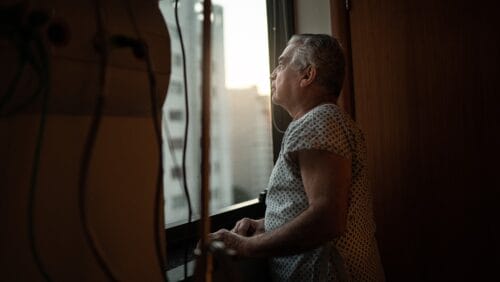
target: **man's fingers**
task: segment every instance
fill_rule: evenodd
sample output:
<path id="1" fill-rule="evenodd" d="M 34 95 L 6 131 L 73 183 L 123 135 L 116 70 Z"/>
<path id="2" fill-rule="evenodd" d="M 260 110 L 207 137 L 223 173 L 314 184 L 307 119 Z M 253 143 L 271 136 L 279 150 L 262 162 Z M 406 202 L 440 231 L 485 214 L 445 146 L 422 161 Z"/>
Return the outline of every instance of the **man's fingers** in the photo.
<path id="1" fill-rule="evenodd" d="M 250 225 L 248 221 L 249 220 L 244 220 L 240 225 L 240 227 L 237 233 L 237 234 L 245 236 L 249 234 L 246 233 L 248 233 L 249 225 Z"/>
<path id="2" fill-rule="evenodd" d="M 240 221 L 238 221 L 235 225 L 231 231 L 231 232 L 238 233 L 239 228 L 240 224 Z"/>
<path id="3" fill-rule="evenodd" d="M 246 236 L 253 236 L 257 230 L 258 228 L 258 221 L 253 220 L 248 218 L 243 218 L 237 222 L 231 231 L 239 235 Z"/>
<path id="4" fill-rule="evenodd" d="M 239 221 L 238 221 L 233 230 L 233 232 L 238 233 L 236 234 L 246 236 L 248 235 L 248 231 L 251 224 L 250 220 L 247 218 L 245 218 Z"/>
<path id="5" fill-rule="evenodd" d="M 214 233 L 209 233 L 209 239 L 212 240 L 220 240 L 224 238 L 226 234 L 230 232 L 226 229 L 221 229 Z"/>

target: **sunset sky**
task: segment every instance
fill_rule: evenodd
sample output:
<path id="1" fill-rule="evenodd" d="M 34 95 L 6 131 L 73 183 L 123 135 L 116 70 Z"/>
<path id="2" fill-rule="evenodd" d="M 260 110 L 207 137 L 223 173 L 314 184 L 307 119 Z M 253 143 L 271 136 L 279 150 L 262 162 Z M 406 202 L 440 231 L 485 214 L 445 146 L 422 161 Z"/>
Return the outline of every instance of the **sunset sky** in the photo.
<path id="1" fill-rule="evenodd" d="M 244 1 L 242 0 L 213 0 L 213 4 L 218 4 L 224 6 L 224 29 L 226 60 L 226 84 L 227 88 L 244 88 L 257 85 L 259 94 L 265 95 L 269 95 L 270 90 L 269 73 L 269 61 L 266 7 L 266 0 L 260 0 Z"/>

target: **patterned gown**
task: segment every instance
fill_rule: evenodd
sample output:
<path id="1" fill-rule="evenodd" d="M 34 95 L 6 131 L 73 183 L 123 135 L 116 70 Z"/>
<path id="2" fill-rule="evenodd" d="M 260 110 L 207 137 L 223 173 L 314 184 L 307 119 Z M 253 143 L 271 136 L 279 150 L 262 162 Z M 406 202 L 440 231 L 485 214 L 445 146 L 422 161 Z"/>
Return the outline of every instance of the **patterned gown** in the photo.
<path id="1" fill-rule="evenodd" d="M 352 160 L 352 184 L 349 196 L 348 216 L 347 229 L 345 234 L 322 246 L 313 250 L 296 255 L 272 258 L 269 262 L 273 281 L 384 281 L 384 275 L 375 238 L 375 224 L 373 216 L 372 197 L 367 178 L 366 163 L 366 149 L 363 134 L 350 118 L 334 104 L 323 104 L 316 107 L 297 120 L 291 122 L 284 135 L 279 156 L 270 178 L 266 200 L 265 228 L 266 232 L 277 228 L 292 220 L 308 207 L 308 203 L 301 177 L 299 165 L 291 158 L 290 153 L 302 150 L 315 149 L 328 151 Z"/>

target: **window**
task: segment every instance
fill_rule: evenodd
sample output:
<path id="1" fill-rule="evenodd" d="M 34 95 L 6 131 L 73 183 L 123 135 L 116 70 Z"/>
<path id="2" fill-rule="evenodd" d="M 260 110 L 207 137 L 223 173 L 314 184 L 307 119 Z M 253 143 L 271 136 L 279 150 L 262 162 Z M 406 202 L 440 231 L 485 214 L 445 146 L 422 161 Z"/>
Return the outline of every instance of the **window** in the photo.
<path id="1" fill-rule="evenodd" d="M 183 110 L 175 109 L 173 109 L 169 111 L 169 119 L 172 121 L 181 121 L 183 118 L 184 114 Z"/>
<path id="2" fill-rule="evenodd" d="M 212 34 L 211 107 L 211 193 L 211 211 L 214 212 L 240 202 L 256 198 L 266 187 L 273 163 L 270 104 L 268 31 L 266 9 L 266 0 L 243 1 L 239 0 L 213 0 Z M 168 95 L 163 107 L 164 173 L 165 220 L 168 224 L 183 217 L 186 222 L 188 214 L 186 202 L 178 200 L 178 195 L 183 195 L 182 184 L 182 150 L 177 150 L 184 139 L 184 128 L 187 117 L 189 121 L 186 156 L 186 183 L 191 196 L 193 211 L 195 215 L 199 212 L 199 199 L 201 180 L 200 166 L 201 158 L 200 142 L 201 134 L 201 92 L 202 4 L 197 0 L 188 0 L 178 1 L 178 15 L 185 51 L 187 83 L 184 82 L 182 63 L 177 64 L 178 60 L 174 54 L 182 54 L 180 40 L 175 23 L 175 1 L 164 0 L 159 3 L 171 37 L 172 62 L 171 79 Z M 188 116 L 184 107 L 184 89 L 187 84 L 188 89 Z M 175 206 L 170 204 L 173 197 L 177 197 Z M 182 95 L 169 95 L 177 92 Z M 179 207 L 184 204 L 185 210 Z"/>
<path id="3" fill-rule="evenodd" d="M 172 201 L 171 203 L 173 209 L 181 209 L 185 208 L 186 203 L 186 199 L 184 195 L 182 194 L 178 194 L 180 195 L 173 195 L 173 197 L 171 197 Z"/>
<path id="4" fill-rule="evenodd" d="M 170 138 L 169 140 L 170 144 L 169 146 L 174 150 L 179 150 L 183 149 L 184 139 L 182 138 Z"/>
<path id="5" fill-rule="evenodd" d="M 179 95 L 183 93 L 183 85 L 180 81 L 172 79 L 169 85 L 169 95 L 170 93 Z M 172 68 L 174 68 L 173 66 Z M 182 67 L 182 64 L 181 65 Z"/>
<path id="6" fill-rule="evenodd" d="M 176 53 L 171 56 L 173 57 L 172 66 L 175 68 L 182 68 L 182 56 L 180 54 Z"/>
<path id="7" fill-rule="evenodd" d="M 171 174 L 171 178 L 175 179 L 179 179 L 182 178 L 182 168 L 178 166 L 175 166 L 170 168 Z"/>

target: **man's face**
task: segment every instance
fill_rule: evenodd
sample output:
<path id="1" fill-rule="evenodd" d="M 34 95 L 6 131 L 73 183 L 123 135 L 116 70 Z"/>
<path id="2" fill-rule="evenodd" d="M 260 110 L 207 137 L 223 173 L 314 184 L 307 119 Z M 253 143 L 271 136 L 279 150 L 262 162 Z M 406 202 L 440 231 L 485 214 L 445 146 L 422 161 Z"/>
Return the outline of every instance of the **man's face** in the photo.
<path id="1" fill-rule="evenodd" d="M 278 66 L 275 68 L 271 74 L 271 84 L 272 98 L 272 102 L 283 107 L 286 109 L 294 101 L 293 97 L 299 84 L 299 79 L 298 72 L 294 70 L 290 63 L 292 58 L 293 50 L 293 46 L 287 46 L 279 58 Z"/>

